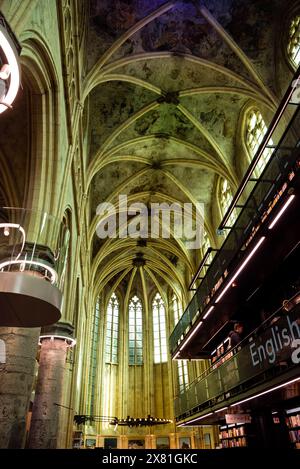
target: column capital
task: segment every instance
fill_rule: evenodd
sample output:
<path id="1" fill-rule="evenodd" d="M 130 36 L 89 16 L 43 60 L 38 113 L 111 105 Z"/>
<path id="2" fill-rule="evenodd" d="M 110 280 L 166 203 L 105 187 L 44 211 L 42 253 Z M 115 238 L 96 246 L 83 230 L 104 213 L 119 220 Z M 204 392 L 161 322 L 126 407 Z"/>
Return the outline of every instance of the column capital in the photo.
<path id="1" fill-rule="evenodd" d="M 52 325 L 43 327 L 41 333 L 39 340 L 40 344 L 43 340 L 47 339 L 56 340 L 62 340 L 66 341 L 69 347 L 73 347 L 76 343 L 76 339 L 74 337 L 74 327 L 71 323 L 67 322 L 59 322 Z"/>

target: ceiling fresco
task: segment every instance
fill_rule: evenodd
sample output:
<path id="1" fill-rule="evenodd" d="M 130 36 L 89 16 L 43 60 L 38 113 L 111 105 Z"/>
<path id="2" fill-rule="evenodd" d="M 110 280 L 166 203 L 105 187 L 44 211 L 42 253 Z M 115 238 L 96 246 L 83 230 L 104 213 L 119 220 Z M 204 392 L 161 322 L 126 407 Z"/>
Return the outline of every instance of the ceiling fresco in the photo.
<path id="1" fill-rule="evenodd" d="M 171 238 L 167 247 L 160 244 L 160 240 L 149 240 L 141 247 L 138 240 L 114 239 L 100 241 L 94 233 L 97 222 L 96 209 L 99 203 L 106 201 L 116 203 L 119 194 L 126 194 L 132 201 L 147 203 L 173 200 L 182 203 L 203 203 L 205 227 L 213 246 L 220 241 L 215 233 L 219 222 L 217 188 L 221 178 L 226 178 L 234 192 L 242 176 L 239 172 L 237 160 L 245 157 L 237 144 L 237 132 L 243 111 L 249 103 L 258 104 L 272 114 L 279 102 L 275 92 L 273 60 L 274 56 L 276 9 L 280 4 L 279 0 L 254 0 L 250 2 L 239 0 L 201 1 L 90 0 L 90 23 L 87 58 L 87 74 L 84 80 L 85 97 L 88 102 L 90 143 L 88 159 L 89 188 L 92 225 L 90 235 L 94 279 L 104 285 L 114 285 L 118 278 L 124 285 L 137 267 L 137 277 L 142 269 L 149 284 L 154 285 L 150 272 L 172 286 L 170 278 L 172 270 L 178 288 L 190 279 L 202 254 L 186 249 L 185 243 Z M 138 255 L 144 256 L 142 265 L 134 266 Z M 123 265 L 113 266 L 122 258 Z M 176 263 L 169 261 L 175 253 Z M 139 281 L 132 279 L 132 285 Z"/>

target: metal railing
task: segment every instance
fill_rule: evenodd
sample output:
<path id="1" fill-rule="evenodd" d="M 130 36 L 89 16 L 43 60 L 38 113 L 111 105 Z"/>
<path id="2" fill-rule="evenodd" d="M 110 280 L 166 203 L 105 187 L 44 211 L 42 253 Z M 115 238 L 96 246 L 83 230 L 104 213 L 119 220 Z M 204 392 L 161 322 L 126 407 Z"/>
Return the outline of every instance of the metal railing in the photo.
<path id="1" fill-rule="evenodd" d="M 4 207 L 6 208 L 0 208 L 0 272 L 23 272 L 45 280 L 56 286 L 62 291 L 64 280 L 67 260 L 69 240 L 69 230 L 62 222 L 49 214 L 41 211 L 19 208 Z"/>
<path id="2" fill-rule="evenodd" d="M 296 164 L 300 157 L 300 118 L 299 105 L 293 105 L 294 114 L 287 112 L 287 104 L 283 103 L 277 113 L 288 122 L 278 144 L 274 147 L 272 155 L 259 179 L 255 181 L 248 179 L 248 183 L 243 188 L 244 197 L 251 191 L 236 220 L 222 246 L 215 256 L 195 294 L 191 300 L 182 316 L 171 334 L 169 343 L 171 354 L 174 354 L 181 342 L 189 332 L 195 322 L 202 314 L 212 300 L 217 290 L 216 286 L 221 284 L 227 275 L 238 265 L 242 250 L 261 220 L 265 212 L 269 209 L 289 178 L 291 174 L 300 169 Z M 264 140 L 264 146 L 271 136 Z M 282 113 L 283 107 L 286 113 Z M 252 167 L 252 172 L 256 169 Z M 300 74 L 300 68 L 297 73 Z"/>
<path id="3" fill-rule="evenodd" d="M 243 384 L 243 389 L 251 389 L 258 382 L 264 382 L 266 372 L 273 371 L 273 377 L 300 365 L 294 364 L 291 358 L 294 350 L 292 346 L 293 339 L 300 339 L 300 306 L 296 306 L 292 311 L 285 311 L 283 317 L 279 317 L 280 310 L 278 310 L 242 341 L 239 345 L 225 353 L 225 359 L 221 358 L 215 362 L 189 385 L 184 392 L 175 398 L 175 417 L 179 419 L 184 417 L 186 413 L 192 414 L 194 409 L 207 408 L 230 397 L 237 394 L 236 390 Z M 287 343 L 287 336 L 290 342 Z"/>

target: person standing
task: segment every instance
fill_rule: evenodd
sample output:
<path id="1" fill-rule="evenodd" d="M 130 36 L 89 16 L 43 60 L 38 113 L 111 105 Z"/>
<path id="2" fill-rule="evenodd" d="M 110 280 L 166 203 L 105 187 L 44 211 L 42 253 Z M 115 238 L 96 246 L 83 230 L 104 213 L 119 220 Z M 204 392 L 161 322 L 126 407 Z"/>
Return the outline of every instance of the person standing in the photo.
<path id="1" fill-rule="evenodd" d="M 235 347 L 240 343 L 243 338 L 243 332 L 244 328 L 242 323 L 238 322 L 234 324 L 234 328 L 229 334 L 229 347 L 227 348 L 231 349 Z"/>

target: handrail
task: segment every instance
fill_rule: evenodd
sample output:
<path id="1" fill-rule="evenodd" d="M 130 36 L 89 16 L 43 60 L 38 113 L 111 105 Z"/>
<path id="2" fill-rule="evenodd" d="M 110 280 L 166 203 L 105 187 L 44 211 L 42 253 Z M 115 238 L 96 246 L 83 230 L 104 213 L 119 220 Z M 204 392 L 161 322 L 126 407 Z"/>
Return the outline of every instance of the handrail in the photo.
<path id="1" fill-rule="evenodd" d="M 276 112 L 260 145 L 256 154 L 252 160 L 246 172 L 241 183 L 232 200 L 218 228 L 218 230 L 223 230 L 233 211 L 236 205 L 239 200 L 244 189 L 255 169 L 257 164 L 263 153 L 265 149 L 267 144 L 274 132 L 285 110 L 290 103 L 290 97 L 294 94 L 295 90 L 295 82 L 298 82 L 300 77 L 300 66 L 299 66 L 290 85 L 285 94 Z M 282 135 L 281 142 L 284 137 L 285 134 Z"/>
<path id="2" fill-rule="evenodd" d="M 284 185 L 290 180 L 289 177 L 290 172 L 299 171 L 297 160 L 299 156 L 298 153 L 291 150 L 299 148 L 300 128 L 299 122 L 300 116 L 300 107 L 299 102 L 295 112 L 291 115 L 285 131 L 282 138 L 287 142 L 291 153 L 287 159 L 285 154 L 281 153 L 281 149 L 277 144 L 272 156 L 269 160 L 258 181 L 253 188 L 244 205 L 244 209 L 240 211 L 239 215 L 232 229 L 219 250 L 205 273 L 204 279 L 198 287 L 194 295 L 186 307 L 184 312 L 171 334 L 170 339 L 170 348 L 172 354 L 176 353 L 179 345 L 182 341 L 190 332 L 197 316 L 199 320 L 201 315 L 213 300 L 214 295 L 225 279 L 227 274 L 234 270 L 234 264 L 236 256 L 242 247 L 248 244 L 252 237 L 253 229 L 257 228 L 258 218 L 261 220 L 269 205 Z M 265 184 L 266 178 L 274 181 L 273 183 Z M 255 216 L 251 215 L 254 209 Z M 300 67 L 297 73 L 300 74 Z"/>
<path id="3" fill-rule="evenodd" d="M 197 377 L 185 388 L 185 393 L 195 384 L 199 382 L 207 376 L 213 371 L 215 370 L 216 366 L 227 354 L 232 353 L 234 357 L 234 355 L 250 341 L 248 340 L 252 337 L 257 336 L 258 331 L 262 329 L 266 329 L 267 323 L 271 322 L 274 317 L 282 310 L 284 306 L 283 305 L 278 308 L 265 320 L 256 328 L 252 331 L 238 344 L 234 347 L 227 350 L 212 364 Z M 300 296 L 300 289 L 298 292 L 289 299 L 288 298 L 288 303 L 293 303 L 293 300 Z M 183 393 L 176 395 L 175 398 L 180 397 Z M 223 365 L 221 363 L 219 366 Z M 296 307 L 296 305 L 293 306 Z"/>
<path id="4" fill-rule="evenodd" d="M 199 275 L 203 268 L 206 264 L 205 263 L 211 253 L 215 251 L 219 251 L 216 249 L 212 249 L 214 248 L 209 247 L 206 252 L 201 261 L 197 271 L 193 277 L 191 282 L 188 288 L 189 291 L 193 290 L 192 287 L 196 281 L 199 277 Z"/>

